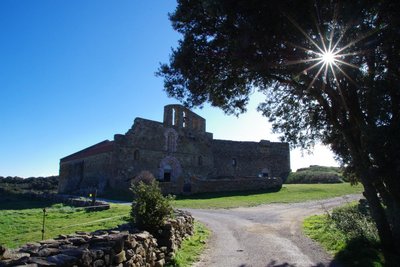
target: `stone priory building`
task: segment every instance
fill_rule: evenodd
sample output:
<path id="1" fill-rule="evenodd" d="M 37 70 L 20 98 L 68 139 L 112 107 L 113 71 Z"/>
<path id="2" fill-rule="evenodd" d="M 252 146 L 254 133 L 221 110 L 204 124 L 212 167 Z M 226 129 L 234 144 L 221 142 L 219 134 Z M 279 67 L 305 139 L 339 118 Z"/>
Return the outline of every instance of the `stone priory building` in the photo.
<path id="1" fill-rule="evenodd" d="M 219 140 L 213 139 L 213 134 L 206 131 L 206 120 L 188 109 L 180 105 L 166 105 L 164 109 L 164 118 L 163 123 L 140 118 L 136 118 L 132 127 L 125 135 L 116 134 L 113 141 L 106 140 L 61 159 L 60 164 L 59 193 L 68 194 L 86 194 L 96 189 L 99 194 L 109 191 L 123 190 L 128 191 L 134 178 L 142 171 L 150 171 L 160 183 L 163 192 L 176 194 L 208 192 L 280 189 L 282 182 L 290 172 L 290 164 L 289 147 L 287 143 L 263 141 L 257 142 Z"/>

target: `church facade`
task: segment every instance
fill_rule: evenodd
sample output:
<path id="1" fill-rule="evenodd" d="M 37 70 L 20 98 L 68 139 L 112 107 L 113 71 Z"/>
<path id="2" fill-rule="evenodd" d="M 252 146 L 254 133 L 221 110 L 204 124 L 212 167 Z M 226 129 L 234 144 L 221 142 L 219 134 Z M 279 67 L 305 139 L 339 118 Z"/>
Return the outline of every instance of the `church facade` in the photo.
<path id="1" fill-rule="evenodd" d="M 206 132 L 206 120 L 188 109 L 180 105 L 166 105 L 164 109 L 164 116 L 163 123 L 140 118 L 136 118 L 132 127 L 123 135 L 117 133 L 112 141 L 106 140 L 97 144 L 65 157 L 60 160 L 60 168 L 59 193 L 84 194 L 96 188 L 100 193 L 106 190 L 128 190 L 131 185 L 131 181 L 142 171 L 150 171 L 159 182 L 164 192 L 173 194 L 240 190 L 279 189 L 282 183 L 290 171 L 289 148 L 287 143 L 263 141 L 257 142 L 245 142 L 213 139 L 212 133 Z"/>

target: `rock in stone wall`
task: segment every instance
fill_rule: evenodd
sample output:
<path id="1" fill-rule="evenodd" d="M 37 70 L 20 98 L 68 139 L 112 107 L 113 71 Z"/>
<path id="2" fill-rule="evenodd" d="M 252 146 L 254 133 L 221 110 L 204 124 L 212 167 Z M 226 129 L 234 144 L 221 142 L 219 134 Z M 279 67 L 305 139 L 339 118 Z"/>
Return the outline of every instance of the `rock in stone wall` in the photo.
<path id="1" fill-rule="evenodd" d="M 163 267 L 171 258 L 175 250 L 181 246 L 182 240 L 193 234 L 193 217 L 188 213 L 181 211 L 177 211 L 176 217 L 168 221 L 161 230 L 159 241 L 147 232 L 138 232 L 133 229 L 125 230 L 118 230 L 96 231 L 91 233 L 79 232 L 73 235 L 60 235 L 58 238 L 42 241 L 38 243 L 29 243 L 16 250 L 5 252 L 0 262 L 0 267 L 27 265 L 32 267 L 37 266 L 119 266 L 123 267 L 128 266 L 152 266 Z"/>

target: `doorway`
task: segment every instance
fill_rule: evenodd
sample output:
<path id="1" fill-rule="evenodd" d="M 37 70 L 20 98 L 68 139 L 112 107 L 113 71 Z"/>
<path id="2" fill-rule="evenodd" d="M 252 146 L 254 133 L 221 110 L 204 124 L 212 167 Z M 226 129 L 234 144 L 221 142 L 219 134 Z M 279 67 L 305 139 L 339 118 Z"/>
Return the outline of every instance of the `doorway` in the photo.
<path id="1" fill-rule="evenodd" d="M 164 171 L 163 182 L 170 182 L 171 180 L 171 172 L 170 170 L 166 170 Z"/>

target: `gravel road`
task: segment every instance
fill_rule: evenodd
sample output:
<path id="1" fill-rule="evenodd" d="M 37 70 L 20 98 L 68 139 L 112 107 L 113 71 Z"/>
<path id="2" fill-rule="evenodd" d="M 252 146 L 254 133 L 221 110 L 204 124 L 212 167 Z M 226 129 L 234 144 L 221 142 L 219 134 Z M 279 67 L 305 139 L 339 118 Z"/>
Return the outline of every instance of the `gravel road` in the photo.
<path id="1" fill-rule="evenodd" d="M 303 234 L 301 225 L 304 218 L 311 215 L 323 213 L 333 208 L 361 198 L 361 195 L 350 195 L 343 197 L 339 197 L 325 200 L 288 204 L 271 204 L 245 208 L 208 210 L 187 209 L 194 217 L 208 226 L 213 232 L 210 242 L 200 262 L 194 266 L 199 267 L 205 266 L 226 267 L 247 267 L 251 266 L 258 267 L 303 267 L 315 266 L 322 267 L 339 265 L 332 261 L 332 256 L 327 253 L 316 243 Z"/>

